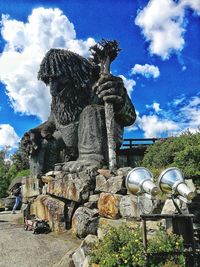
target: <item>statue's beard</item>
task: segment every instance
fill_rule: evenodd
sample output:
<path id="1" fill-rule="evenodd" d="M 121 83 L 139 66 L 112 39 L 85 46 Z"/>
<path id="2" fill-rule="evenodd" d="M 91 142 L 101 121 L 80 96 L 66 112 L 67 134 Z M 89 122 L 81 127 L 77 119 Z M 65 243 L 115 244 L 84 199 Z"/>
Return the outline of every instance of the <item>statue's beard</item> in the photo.
<path id="1" fill-rule="evenodd" d="M 89 89 L 87 88 L 81 88 L 81 90 L 77 90 L 74 86 L 72 90 L 72 88 L 66 88 L 60 92 L 57 96 L 53 96 L 52 98 L 52 102 L 51 107 L 54 115 L 59 124 L 64 125 L 66 125 L 72 122 L 79 120 L 79 117 L 82 111 L 90 102 L 90 96 Z"/>

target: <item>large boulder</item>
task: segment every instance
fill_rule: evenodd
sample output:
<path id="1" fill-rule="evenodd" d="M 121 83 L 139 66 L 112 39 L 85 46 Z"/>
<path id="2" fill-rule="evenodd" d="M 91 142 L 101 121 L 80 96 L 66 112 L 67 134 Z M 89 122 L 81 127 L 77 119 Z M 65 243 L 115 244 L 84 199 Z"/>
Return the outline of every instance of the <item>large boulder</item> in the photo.
<path id="1" fill-rule="evenodd" d="M 41 192 L 40 191 L 40 186 L 39 184 L 40 180 L 36 178 L 32 177 L 23 177 L 22 182 L 22 188 L 23 198 L 23 202 L 26 202 L 29 198 L 38 196 Z"/>
<path id="2" fill-rule="evenodd" d="M 48 184 L 47 193 L 52 195 L 55 196 L 60 197 L 78 202 L 86 202 L 91 194 L 93 193 L 94 187 L 94 178 L 90 174 L 85 171 L 81 171 L 83 172 L 73 173 L 67 173 L 63 172 L 58 175 L 55 176 L 55 179 L 50 180 Z"/>
<path id="3" fill-rule="evenodd" d="M 92 247 L 98 240 L 97 236 L 93 235 L 88 235 L 82 242 L 79 248 L 74 252 L 72 256 L 73 262 L 75 266 L 76 267 L 89 267 L 89 255 L 92 249 Z"/>
<path id="4" fill-rule="evenodd" d="M 122 217 L 127 218 L 136 218 L 140 216 L 140 211 L 138 205 L 138 200 L 137 196 L 131 195 L 126 195 L 122 197 L 120 203 L 120 213 Z"/>
<path id="5" fill-rule="evenodd" d="M 36 215 L 37 218 L 45 220 L 48 220 L 51 230 L 58 233 L 61 233 L 66 231 L 65 207 L 65 203 L 62 201 L 58 199 L 52 198 L 51 196 L 45 195 L 39 195 L 34 201 L 31 208 L 31 213 Z"/>
<path id="6" fill-rule="evenodd" d="M 101 195 L 97 194 L 94 194 L 96 195 L 91 195 L 88 200 L 88 202 L 84 203 L 84 206 L 92 209 L 97 209 L 99 196 Z"/>
<path id="7" fill-rule="evenodd" d="M 72 234 L 80 238 L 83 238 L 90 234 L 96 235 L 97 233 L 98 222 L 99 220 L 98 214 L 98 210 L 93 210 L 86 207 L 79 207 L 75 212 L 72 219 Z"/>
<path id="8" fill-rule="evenodd" d="M 112 219 L 118 219 L 120 216 L 120 211 L 119 209 L 120 201 L 122 197 L 122 195 L 117 194 L 105 193 L 101 193 L 99 198 L 98 203 L 99 214 L 104 217 L 106 217 Z"/>
<path id="9" fill-rule="evenodd" d="M 102 174 L 98 174 L 100 175 L 96 176 L 96 184 L 95 191 L 98 192 L 116 193 L 126 193 L 127 189 L 126 191 L 125 184 L 125 180 L 123 175 L 113 176 L 108 178 Z"/>

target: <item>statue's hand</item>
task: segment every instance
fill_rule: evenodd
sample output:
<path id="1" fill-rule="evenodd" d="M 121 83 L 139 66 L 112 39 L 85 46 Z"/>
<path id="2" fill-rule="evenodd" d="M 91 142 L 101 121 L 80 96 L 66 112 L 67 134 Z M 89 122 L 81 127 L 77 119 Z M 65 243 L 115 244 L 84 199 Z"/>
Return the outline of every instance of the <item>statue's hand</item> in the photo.
<path id="1" fill-rule="evenodd" d="M 120 77 L 110 76 L 108 77 L 101 77 L 97 82 L 94 87 L 94 90 L 100 99 L 103 99 L 104 101 L 113 103 L 115 105 L 123 104 L 125 93 L 124 85 L 122 80 Z"/>
<path id="2" fill-rule="evenodd" d="M 41 142 L 41 136 L 39 130 L 33 129 L 26 133 L 25 133 L 21 140 L 21 145 L 24 150 L 27 154 L 27 155 L 31 156 L 36 154 L 39 150 Z"/>

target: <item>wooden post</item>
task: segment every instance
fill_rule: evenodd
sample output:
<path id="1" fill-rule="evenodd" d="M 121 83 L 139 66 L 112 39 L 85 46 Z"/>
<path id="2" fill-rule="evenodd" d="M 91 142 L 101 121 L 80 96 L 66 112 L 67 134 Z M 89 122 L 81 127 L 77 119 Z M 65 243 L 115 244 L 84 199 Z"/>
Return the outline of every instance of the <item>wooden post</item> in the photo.
<path id="1" fill-rule="evenodd" d="M 114 133 L 115 123 L 113 106 L 111 103 L 105 102 L 105 114 L 107 133 L 108 153 L 109 157 L 109 169 L 113 172 L 116 168 L 117 163 L 116 158 L 116 146 Z"/>
<path id="2" fill-rule="evenodd" d="M 93 58 L 96 63 L 100 63 L 100 76 L 103 77 L 110 77 L 110 66 L 111 62 L 115 59 L 121 49 L 119 49 L 117 41 L 112 41 L 104 40 L 103 38 L 103 40 L 94 46 L 90 48 Z M 108 153 L 109 159 L 109 168 L 113 173 L 116 169 L 117 162 L 116 159 L 116 153 L 115 132 L 115 124 L 114 113 L 113 104 L 109 102 L 105 101 L 105 116 L 107 132 Z"/>

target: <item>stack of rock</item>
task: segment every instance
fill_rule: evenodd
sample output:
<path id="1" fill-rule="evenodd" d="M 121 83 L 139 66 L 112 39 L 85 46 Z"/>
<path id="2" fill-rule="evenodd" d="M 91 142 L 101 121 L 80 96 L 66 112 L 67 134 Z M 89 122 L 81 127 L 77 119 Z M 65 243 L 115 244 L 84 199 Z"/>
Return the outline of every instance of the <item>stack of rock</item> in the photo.
<path id="1" fill-rule="evenodd" d="M 61 233 L 67 229 L 72 228 L 72 233 L 79 238 L 83 238 L 90 234 L 97 234 L 97 231 L 101 233 L 102 228 L 107 225 L 117 225 L 134 218 L 136 219 L 128 223 L 135 223 L 139 217 L 142 209 L 148 210 L 152 208 L 152 201 L 144 197 L 138 202 L 139 198 L 128 193 L 124 183 L 128 172 L 132 169 L 128 167 L 117 169 L 115 176 L 109 170 L 101 169 L 96 172 L 89 172 L 85 171 L 74 173 L 69 173 L 62 171 L 52 171 L 43 176 L 41 180 L 29 178 L 24 181 L 23 192 L 24 199 L 32 199 L 31 209 L 31 213 L 36 215 L 38 218 L 48 220 L 52 231 Z M 42 190 L 39 184 L 43 186 Z"/>

